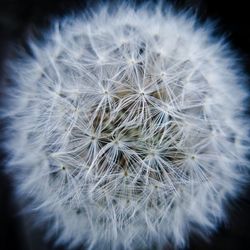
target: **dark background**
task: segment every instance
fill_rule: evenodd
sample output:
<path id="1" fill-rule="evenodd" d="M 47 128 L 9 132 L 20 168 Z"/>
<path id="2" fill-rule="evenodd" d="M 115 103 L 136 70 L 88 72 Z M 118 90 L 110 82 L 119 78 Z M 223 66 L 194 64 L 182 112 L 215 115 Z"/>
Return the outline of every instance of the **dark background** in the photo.
<path id="1" fill-rule="evenodd" d="M 46 27 L 53 16 L 61 16 L 78 9 L 83 9 L 94 3 L 94 1 L 72 0 L 29 0 L 0 0 L 0 87 L 3 88 L 4 64 L 5 59 L 12 56 L 12 44 L 19 44 L 24 42 L 27 34 L 36 28 Z M 202 22 L 208 18 L 218 21 L 218 35 L 222 34 L 227 36 L 228 41 L 232 44 L 233 49 L 237 51 L 242 59 L 246 72 L 250 73 L 250 13 L 247 4 L 248 1 L 241 0 L 231 2 L 219 0 L 215 1 L 209 0 L 178 0 L 174 1 L 168 0 L 179 8 L 192 8 Z M 67 249 L 62 247 L 53 247 L 53 241 L 44 244 L 43 237 L 44 233 L 43 229 L 32 229 L 26 221 L 28 219 L 18 216 L 17 202 L 13 199 L 13 189 L 11 180 L 1 170 L 4 167 L 5 153 L 0 151 L 0 249 L 1 250 L 62 250 Z M 250 188 L 246 187 L 245 192 L 238 200 L 234 200 L 228 209 L 229 212 L 227 224 L 223 224 L 215 234 L 206 241 L 193 234 L 190 238 L 190 246 L 187 250 L 246 250 L 250 249 Z M 142 1 L 135 1 L 138 3 L 144 2 Z M 1 129 L 0 131 L 0 140 L 1 138 Z"/>

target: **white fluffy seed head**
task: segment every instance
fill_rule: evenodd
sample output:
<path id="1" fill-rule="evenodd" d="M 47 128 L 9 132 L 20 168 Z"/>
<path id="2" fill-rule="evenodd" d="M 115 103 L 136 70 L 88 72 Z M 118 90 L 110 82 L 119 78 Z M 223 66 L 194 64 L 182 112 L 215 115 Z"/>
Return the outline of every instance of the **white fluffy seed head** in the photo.
<path id="1" fill-rule="evenodd" d="M 223 41 L 213 38 L 210 25 L 199 27 L 196 18 L 166 10 L 141 8 L 136 10 L 123 6 L 111 13 L 105 6 L 88 17 L 69 17 L 54 23 L 51 31 L 45 34 L 46 44 L 33 40 L 28 43 L 32 53 L 10 64 L 12 84 L 8 89 L 4 115 L 10 118 L 6 147 L 11 154 L 8 168 L 17 180 L 17 190 L 21 199 L 24 194 L 33 199 L 31 207 L 39 212 L 41 220 L 52 220 L 55 225 L 47 229 L 52 233 L 56 233 L 60 243 L 68 242 L 72 246 L 85 244 L 90 249 L 134 249 L 155 246 L 160 249 L 167 242 L 184 247 L 189 232 L 195 230 L 206 233 L 216 228 L 219 220 L 223 219 L 225 213 L 223 206 L 228 199 L 238 193 L 243 177 L 242 173 L 246 164 L 246 151 L 249 140 L 243 103 L 248 94 L 241 84 L 244 79 L 240 74 L 239 66 Z"/>

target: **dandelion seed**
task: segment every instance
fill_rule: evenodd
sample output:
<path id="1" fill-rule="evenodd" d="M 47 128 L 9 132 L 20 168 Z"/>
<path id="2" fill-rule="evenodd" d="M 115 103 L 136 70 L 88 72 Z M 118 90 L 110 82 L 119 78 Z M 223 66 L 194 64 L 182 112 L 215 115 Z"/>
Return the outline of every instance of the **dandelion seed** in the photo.
<path id="1" fill-rule="evenodd" d="M 37 210 L 40 221 L 51 220 L 55 225 L 47 230 L 56 235 L 60 227 L 59 243 L 69 242 L 69 246 L 85 245 L 89 249 L 131 249 L 155 247 L 160 250 L 168 242 L 178 247 L 186 246 L 189 231 L 198 230 L 205 234 L 216 228 L 220 220 L 224 219 L 224 203 L 239 192 L 241 185 L 245 180 L 243 171 L 246 167 L 249 138 L 247 120 L 244 116 L 244 102 L 249 95 L 242 84 L 244 79 L 237 61 L 224 43 L 214 38 L 209 24 L 199 26 L 194 17 L 168 10 L 162 11 L 159 6 L 153 9 L 142 7 L 136 9 L 122 5 L 115 12 L 104 6 L 90 16 L 68 17 L 55 22 L 50 32 L 44 34 L 46 43 L 42 45 L 34 40 L 29 41 L 32 56 L 26 55 L 21 63 L 11 62 L 9 66 L 13 85 L 6 89 L 5 108 L 1 115 L 10 119 L 5 147 L 11 155 L 7 169 L 17 179 L 17 192 L 21 198 L 25 195 L 33 200 L 30 205 L 32 211 Z"/>

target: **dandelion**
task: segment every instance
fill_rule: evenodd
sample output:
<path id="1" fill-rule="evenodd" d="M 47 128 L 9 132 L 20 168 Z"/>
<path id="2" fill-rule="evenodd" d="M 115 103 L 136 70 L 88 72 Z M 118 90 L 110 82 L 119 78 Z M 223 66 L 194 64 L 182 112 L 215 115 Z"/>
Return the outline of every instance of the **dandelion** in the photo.
<path id="1" fill-rule="evenodd" d="M 179 14 L 167 7 L 150 9 L 145 7 L 135 8 L 124 5 L 114 10 L 104 5 L 90 15 L 72 16 L 54 22 L 50 31 L 44 34 L 45 42 L 29 39 L 29 53 L 22 55 L 22 59 L 10 63 L 11 85 L 6 89 L 5 108 L 2 116 L 9 117 L 8 139 L 5 146 L 10 155 L 7 169 L 16 180 L 18 199 L 28 198 L 30 210 L 37 211 L 37 220 L 42 221 L 54 221 L 47 233 L 56 234 L 59 243 L 68 243 L 71 247 L 84 245 L 89 249 L 142 249 L 155 247 L 161 250 L 166 242 L 180 248 L 185 246 L 190 232 L 197 231 L 206 235 L 216 228 L 219 222 L 225 218 L 224 204 L 238 193 L 244 180 L 248 136 L 247 121 L 244 115 L 244 102 L 248 94 L 241 83 L 245 81 L 234 55 L 223 40 L 214 38 L 211 24 L 199 25 L 195 17 L 183 13 Z"/>

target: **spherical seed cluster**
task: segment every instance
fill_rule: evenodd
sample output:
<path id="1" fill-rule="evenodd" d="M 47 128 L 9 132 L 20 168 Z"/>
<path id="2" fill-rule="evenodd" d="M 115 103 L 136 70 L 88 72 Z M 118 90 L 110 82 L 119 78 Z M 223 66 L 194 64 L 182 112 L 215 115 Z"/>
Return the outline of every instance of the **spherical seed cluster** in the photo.
<path id="1" fill-rule="evenodd" d="M 103 8 L 90 17 L 69 18 L 55 23 L 51 31 L 46 34 L 46 44 L 30 41 L 31 56 L 26 55 L 22 60 L 11 64 L 13 87 L 8 88 L 9 100 L 7 114 L 11 120 L 10 129 L 12 133 L 7 147 L 12 153 L 9 167 L 17 177 L 19 194 L 34 198 L 31 207 L 39 211 L 41 220 L 51 219 L 55 222 L 49 230 L 57 235 L 60 242 L 69 242 L 73 245 L 85 244 L 90 249 L 133 249 L 155 245 L 159 249 L 168 241 L 178 246 L 184 246 L 188 231 L 198 229 L 206 233 L 215 228 L 224 215 L 223 205 L 226 200 L 237 193 L 242 174 L 246 150 L 245 143 L 249 138 L 243 117 L 243 104 L 246 94 L 240 85 L 241 78 L 233 60 L 222 42 L 213 40 L 208 26 L 198 28 L 194 18 L 170 12 L 164 13 L 160 10 L 150 11 L 144 8 L 136 10 L 123 6 L 113 13 Z"/>

